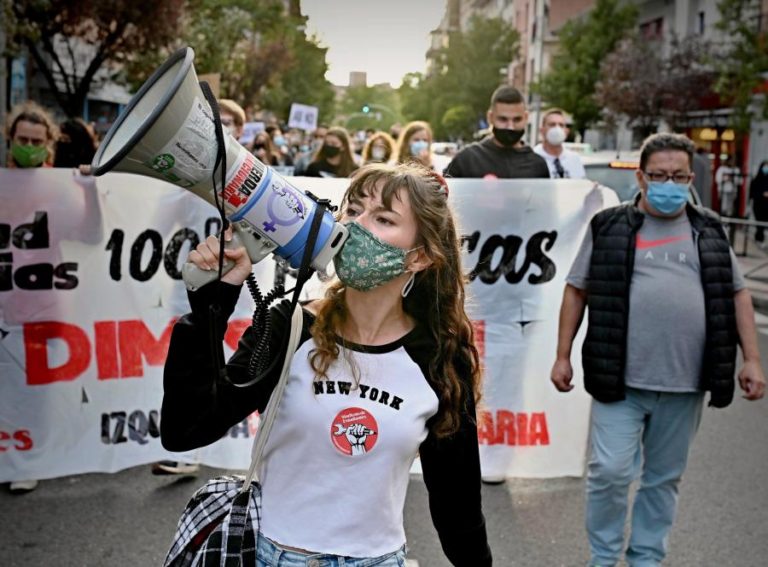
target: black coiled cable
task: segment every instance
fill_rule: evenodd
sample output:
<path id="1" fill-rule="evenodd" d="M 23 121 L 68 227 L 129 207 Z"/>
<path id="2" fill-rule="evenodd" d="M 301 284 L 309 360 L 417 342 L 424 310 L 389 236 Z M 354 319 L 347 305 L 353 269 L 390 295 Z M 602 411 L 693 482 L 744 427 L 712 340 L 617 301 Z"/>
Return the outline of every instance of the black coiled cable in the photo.
<path id="1" fill-rule="evenodd" d="M 284 287 L 279 284 L 264 297 L 255 279 L 251 273 L 245 281 L 255 304 L 252 320 L 252 329 L 257 341 L 250 355 L 248 367 L 248 375 L 252 380 L 261 378 L 269 369 L 265 367 L 270 358 L 271 319 L 269 309 L 270 305 L 278 298 L 284 296 Z"/>

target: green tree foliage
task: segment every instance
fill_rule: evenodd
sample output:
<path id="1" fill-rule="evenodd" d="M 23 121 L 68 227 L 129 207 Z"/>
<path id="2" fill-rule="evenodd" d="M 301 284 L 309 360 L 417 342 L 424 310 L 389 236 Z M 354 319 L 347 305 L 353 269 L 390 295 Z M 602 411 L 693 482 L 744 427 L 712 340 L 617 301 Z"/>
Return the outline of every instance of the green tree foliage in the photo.
<path id="1" fill-rule="evenodd" d="M 142 0 L 2 0 L 6 26 L 11 43 L 11 50 L 25 46 L 47 82 L 63 111 L 70 117 L 82 114 L 87 94 L 96 81 L 100 70 L 125 62 L 129 56 L 139 57 L 169 44 L 175 36 L 183 13 L 183 0 L 159 1 Z"/>
<path id="2" fill-rule="evenodd" d="M 434 130 L 436 138 L 443 138 L 449 135 L 443 123 L 443 118 L 448 110 L 454 107 L 464 107 L 472 113 L 475 122 L 485 116 L 492 93 L 502 82 L 506 67 L 517 56 L 519 49 L 519 33 L 501 18 L 482 18 L 475 15 L 470 21 L 466 31 L 452 33 L 447 47 L 440 50 L 436 57 L 435 71 L 431 75 L 410 74 L 405 77 L 399 91 L 405 118 L 410 120 L 419 119 L 429 121 Z"/>
<path id="3" fill-rule="evenodd" d="M 559 48 L 553 59 L 549 70 L 535 87 L 548 105 L 560 107 L 572 114 L 576 130 L 582 131 L 601 118 L 601 108 L 595 98 L 595 89 L 600 76 L 600 67 L 603 60 L 636 24 L 637 10 L 633 3 L 621 3 L 617 0 L 597 0 L 594 7 L 584 19 L 571 20 L 563 26 L 559 33 Z"/>
<path id="4" fill-rule="evenodd" d="M 315 38 L 306 36 L 302 29 L 292 28 L 285 33 L 283 45 L 288 46 L 288 53 L 280 65 L 280 71 L 274 74 L 265 87 L 259 101 L 263 107 L 274 111 L 282 118 L 287 120 L 291 104 L 295 102 L 318 107 L 318 116 L 319 122 L 329 123 L 334 115 L 335 101 L 335 94 L 332 84 L 324 78 L 328 67 L 326 60 L 327 48 L 321 47 Z"/>
<path id="5" fill-rule="evenodd" d="M 332 86 L 325 78 L 327 49 L 320 47 L 316 39 L 307 36 L 305 32 L 306 18 L 286 14 L 284 2 L 280 0 L 187 0 L 187 7 L 181 32 L 172 46 L 158 53 L 151 59 L 136 60 L 128 70 L 128 76 L 134 86 L 139 86 L 173 49 L 186 45 L 195 49 L 195 66 L 198 74 L 219 73 L 221 77 L 221 96 L 233 99 L 245 107 L 261 108 L 273 111 L 280 119 L 287 120 L 291 103 L 296 102 L 319 107 L 319 119 L 327 122 L 333 114 L 334 94 Z"/>
<path id="6" fill-rule="evenodd" d="M 456 139 L 460 138 L 465 139 L 471 139 L 473 133 L 476 125 L 476 114 L 467 104 L 450 107 L 444 114 L 441 121 L 442 128 L 450 138 Z"/>
<path id="7" fill-rule="evenodd" d="M 375 85 L 373 86 L 361 86 L 351 87 L 347 89 L 340 103 L 338 115 L 345 120 L 343 125 L 350 130 L 357 130 L 371 128 L 378 130 L 388 130 L 391 125 L 402 120 L 399 108 L 399 100 L 397 91 L 386 85 Z M 367 112 L 363 110 L 367 106 Z"/>
<path id="8" fill-rule="evenodd" d="M 221 78 L 221 96 L 231 98 L 244 105 L 251 104 L 255 93 L 270 80 L 279 67 L 276 63 L 270 66 L 270 58 L 280 62 L 287 54 L 287 47 L 279 44 L 276 38 L 267 38 L 260 30 L 282 29 L 285 18 L 281 3 L 273 0 L 188 0 L 187 22 L 177 44 L 191 46 L 195 51 L 195 66 L 199 74 L 219 73 Z"/>
<path id="9" fill-rule="evenodd" d="M 732 126 L 740 133 L 748 132 L 753 115 L 768 117 L 768 105 L 766 105 L 766 91 L 760 89 L 768 72 L 768 42 L 766 20 L 768 14 L 761 14 L 761 0 L 720 0 L 718 7 L 720 14 L 720 20 L 716 25 L 725 38 L 722 51 L 714 61 L 719 75 L 714 90 L 735 110 L 732 119 Z"/>
<path id="10" fill-rule="evenodd" d="M 432 113 L 432 104 L 433 88 L 434 79 L 427 83 L 427 78 L 424 74 L 416 72 L 412 72 L 404 75 L 401 85 L 398 89 L 398 94 L 402 110 L 403 116 L 405 120 L 429 120 Z"/>

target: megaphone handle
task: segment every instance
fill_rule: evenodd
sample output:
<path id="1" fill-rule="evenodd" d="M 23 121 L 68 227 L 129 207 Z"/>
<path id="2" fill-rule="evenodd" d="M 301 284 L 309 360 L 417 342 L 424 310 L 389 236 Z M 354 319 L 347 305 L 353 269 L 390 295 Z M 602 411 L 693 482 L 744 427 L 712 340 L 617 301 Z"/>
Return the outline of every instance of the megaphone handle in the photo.
<path id="1" fill-rule="evenodd" d="M 233 249 L 244 246 L 252 263 L 256 264 L 277 248 L 277 244 L 267 238 L 265 238 L 251 230 L 246 223 L 232 222 L 232 240 L 225 242 L 225 249 Z M 194 291 L 218 278 L 218 270 L 202 270 L 190 262 L 186 262 L 182 267 L 182 276 L 188 290 Z M 222 275 L 231 270 L 235 263 L 225 257 L 223 266 Z"/>

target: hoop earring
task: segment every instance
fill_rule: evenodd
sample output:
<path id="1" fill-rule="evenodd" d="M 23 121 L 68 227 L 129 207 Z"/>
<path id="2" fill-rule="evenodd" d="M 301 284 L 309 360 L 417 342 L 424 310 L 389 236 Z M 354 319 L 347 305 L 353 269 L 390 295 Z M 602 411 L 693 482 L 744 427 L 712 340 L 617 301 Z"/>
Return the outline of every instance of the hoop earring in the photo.
<path id="1" fill-rule="evenodd" d="M 401 291 L 401 295 L 404 299 L 409 294 L 413 287 L 415 280 L 415 272 L 411 272 L 410 277 L 403 287 Z"/>

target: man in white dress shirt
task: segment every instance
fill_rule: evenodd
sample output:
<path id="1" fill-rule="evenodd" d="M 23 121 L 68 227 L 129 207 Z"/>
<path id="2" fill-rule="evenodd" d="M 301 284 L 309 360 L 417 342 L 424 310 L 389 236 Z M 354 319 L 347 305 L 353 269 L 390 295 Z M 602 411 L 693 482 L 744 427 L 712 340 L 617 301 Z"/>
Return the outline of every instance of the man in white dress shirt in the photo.
<path id="1" fill-rule="evenodd" d="M 564 110 L 554 108 L 545 112 L 543 116 L 540 130 L 542 141 L 534 147 L 534 151 L 545 159 L 550 171 L 550 177 L 555 179 L 562 178 L 580 179 L 585 178 L 586 174 L 579 155 L 563 146 L 569 132 L 566 122 Z"/>

